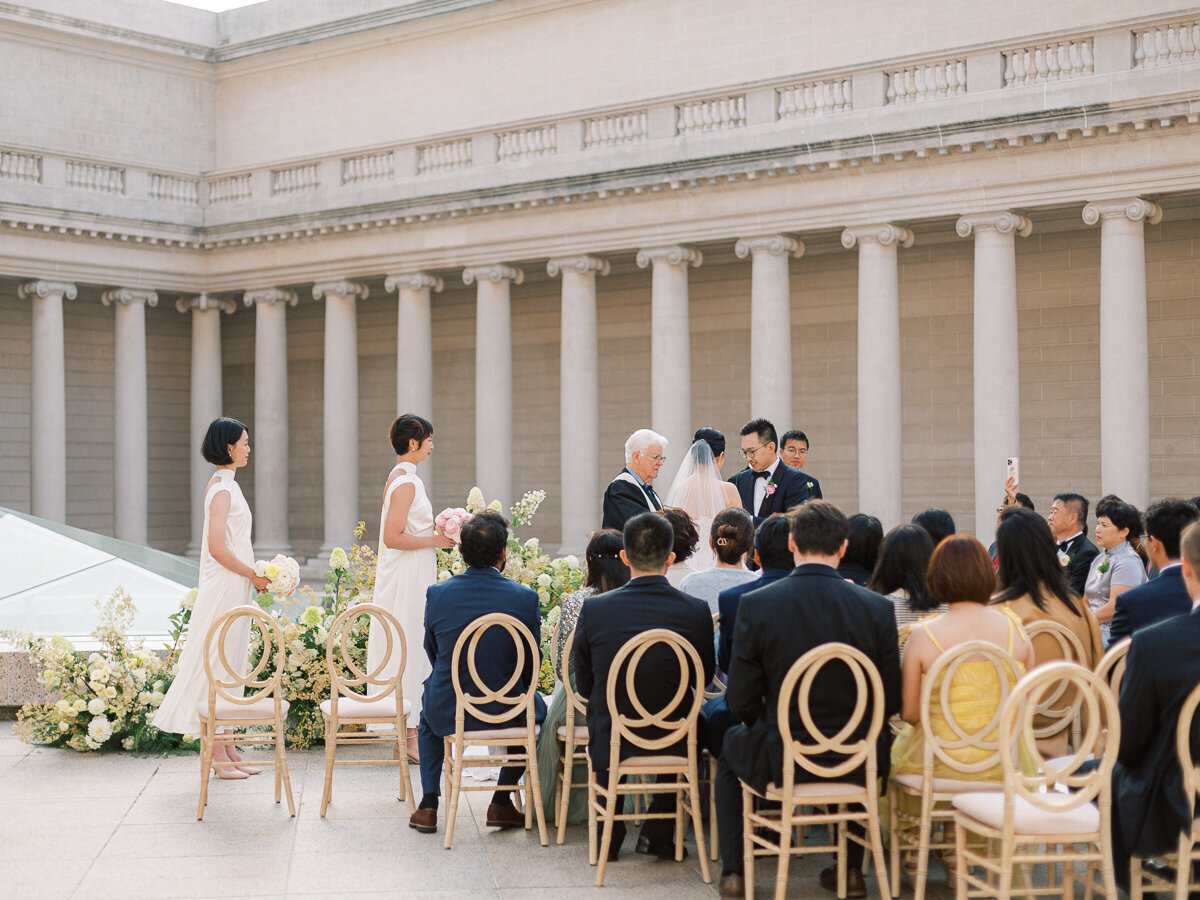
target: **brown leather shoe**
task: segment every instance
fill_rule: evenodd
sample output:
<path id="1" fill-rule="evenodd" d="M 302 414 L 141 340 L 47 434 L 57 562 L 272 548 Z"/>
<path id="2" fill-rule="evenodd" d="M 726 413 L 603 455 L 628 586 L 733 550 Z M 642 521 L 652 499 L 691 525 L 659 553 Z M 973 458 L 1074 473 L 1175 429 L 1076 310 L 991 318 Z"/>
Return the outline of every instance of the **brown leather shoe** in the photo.
<path id="1" fill-rule="evenodd" d="M 847 900 L 859 900 L 866 897 L 866 888 L 864 879 L 861 869 L 847 867 L 846 896 Z M 837 892 L 837 865 L 822 869 L 820 876 L 820 884 L 824 889 Z"/>
<path id="2" fill-rule="evenodd" d="M 501 828 L 525 828 L 525 815 L 517 810 L 514 805 L 491 803 L 487 808 L 485 821 L 486 827 Z"/>
<path id="3" fill-rule="evenodd" d="M 428 808 L 426 809 L 418 809 L 411 815 L 408 823 L 410 827 L 421 833 L 435 833 L 437 830 L 437 809 Z"/>
<path id="4" fill-rule="evenodd" d="M 731 873 L 721 876 L 719 884 L 719 895 L 722 900 L 733 900 L 733 898 L 743 898 L 745 895 L 745 885 L 743 875 L 736 873 Z"/>

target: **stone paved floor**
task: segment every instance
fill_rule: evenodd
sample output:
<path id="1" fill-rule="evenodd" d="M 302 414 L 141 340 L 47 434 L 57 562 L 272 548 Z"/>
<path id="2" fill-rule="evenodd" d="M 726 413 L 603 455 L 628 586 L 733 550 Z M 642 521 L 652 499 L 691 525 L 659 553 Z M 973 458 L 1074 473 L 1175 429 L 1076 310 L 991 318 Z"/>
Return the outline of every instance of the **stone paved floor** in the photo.
<path id="1" fill-rule="evenodd" d="M 690 857 L 682 863 L 663 862 L 634 854 L 628 839 L 620 860 L 607 868 L 606 889 L 594 889 L 595 870 L 588 866 L 586 831 L 581 825 L 569 828 L 564 846 L 539 847 L 535 832 L 497 832 L 482 826 L 488 793 L 469 794 L 457 820 L 453 849 L 442 850 L 443 833 L 421 836 L 407 827 L 407 805 L 396 802 L 396 774 L 391 767 L 347 767 L 335 772 L 334 798 L 325 820 L 318 816 L 325 759 L 321 751 L 288 754 L 298 816 L 289 818 L 285 804 L 274 806 L 270 772 L 239 782 L 212 780 L 204 822 L 195 819 L 198 784 L 198 757 L 141 758 L 119 753 L 100 756 L 26 746 L 13 736 L 11 722 L 0 722 L 0 896 L 8 898 L 270 897 L 340 897 L 501 898 L 598 896 L 644 898 L 716 898 L 716 863 L 713 886 L 703 884 L 690 839 Z M 816 882 L 827 856 L 793 861 L 789 897 L 831 897 Z M 927 895 L 935 900 L 952 896 L 936 863 Z M 773 888 L 773 865 L 763 860 L 757 870 L 761 897 Z M 869 896 L 878 896 L 869 877 Z"/>

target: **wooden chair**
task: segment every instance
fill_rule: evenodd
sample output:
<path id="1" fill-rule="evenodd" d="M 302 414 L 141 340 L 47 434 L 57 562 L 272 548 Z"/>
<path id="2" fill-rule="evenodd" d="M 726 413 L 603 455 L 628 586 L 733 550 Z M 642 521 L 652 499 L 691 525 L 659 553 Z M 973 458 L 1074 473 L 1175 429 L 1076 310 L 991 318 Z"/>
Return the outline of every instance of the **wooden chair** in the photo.
<path id="1" fill-rule="evenodd" d="M 558 728 L 556 738 L 563 746 L 558 770 L 556 774 L 557 830 L 556 844 L 564 844 L 574 767 L 576 763 L 588 764 L 587 748 L 588 732 L 586 724 L 587 700 L 576 692 L 571 682 L 571 657 L 575 634 L 574 627 L 561 651 L 561 663 L 559 675 L 566 694 L 566 723 Z"/>
<path id="2" fill-rule="evenodd" d="M 704 672 L 698 653 L 681 635 L 660 627 L 643 632 L 627 640 L 614 657 L 607 679 L 606 700 L 612 720 L 608 783 L 599 785 L 589 761 L 589 852 L 591 861 L 598 866 L 596 885 L 602 887 L 615 820 L 632 821 L 638 814 L 617 811 L 625 796 L 675 792 L 678 801 L 675 814 L 642 812 L 641 818 L 675 818 L 676 861 L 683 860 L 685 811 L 691 815 L 703 881 L 712 883 L 699 807 L 699 757 L 697 721 L 704 698 Z M 637 693 L 637 668 L 650 648 L 664 645 L 675 653 L 681 677 L 673 697 L 658 712 L 648 712 Z M 622 745 L 649 752 L 666 751 L 685 740 L 686 754 L 661 753 L 620 758 Z M 621 714 L 617 701 L 618 688 L 623 679 L 625 693 L 636 712 L 632 715 Z M 597 817 L 603 817 L 603 834 L 598 855 L 596 849 Z M 648 783 L 650 776 L 674 776 L 674 780 Z M 643 783 L 630 780 L 622 784 L 622 776 L 637 776 Z M 644 734 L 648 729 L 660 733 L 656 738 Z M 690 692 L 690 705 L 682 710 Z"/>
<path id="3" fill-rule="evenodd" d="M 247 736 L 235 734 L 232 730 L 255 726 L 270 726 L 270 730 L 254 732 L 253 743 L 274 743 L 274 755 L 271 761 L 253 761 L 253 765 L 273 766 L 275 776 L 275 802 L 280 803 L 281 789 L 286 792 L 290 815 L 295 816 L 295 808 L 286 761 L 285 744 L 285 725 L 289 703 L 280 696 L 280 685 L 287 652 L 281 629 L 276 620 L 256 606 L 237 606 L 222 615 L 212 625 L 204 639 L 204 663 L 208 684 L 207 700 L 197 705 L 201 724 L 201 780 L 197 819 L 202 820 L 207 801 L 208 783 L 212 768 L 235 767 L 232 762 L 213 762 L 213 750 L 219 744 L 230 745 L 247 740 Z M 232 627 L 240 618 L 248 618 L 259 627 L 262 639 L 262 655 L 254 669 L 245 675 L 228 659 L 226 639 Z M 242 645 L 233 648 L 235 653 L 245 654 L 246 647 Z"/>
<path id="4" fill-rule="evenodd" d="M 540 728 L 535 721 L 535 698 L 537 690 L 540 650 L 532 634 L 519 620 L 507 614 L 491 613 L 475 620 L 462 631 L 453 649 L 451 671 L 456 700 L 456 734 L 445 737 L 445 756 L 447 771 L 446 850 L 451 847 L 460 793 L 464 791 L 496 791 L 495 785 L 462 785 L 462 774 L 465 767 L 492 767 L 525 764 L 525 828 L 532 828 L 532 814 L 536 813 L 541 846 L 548 845 L 537 764 L 536 741 Z M 494 689 L 485 684 L 478 672 L 476 657 L 481 637 L 492 627 L 506 632 L 515 647 L 516 657 L 512 674 L 501 687 Z M 465 665 L 479 694 L 465 694 L 461 682 L 462 658 L 465 649 Z M 522 692 L 513 694 L 527 666 L 526 653 L 531 671 L 530 682 Z M 466 715 L 495 727 L 467 731 L 465 725 Z M 492 748 L 487 755 L 465 758 L 467 746 L 483 746 Z M 504 707 L 500 713 L 489 713 L 484 708 L 492 703 Z M 494 752 L 495 746 L 504 746 L 503 752 Z M 513 752 L 508 748 L 519 745 L 522 749 Z"/>
<path id="5" fill-rule="evenodd" d="M 1142 900 L 1144 890 L 1174 893 L 1175 900 L 1186 900 L 1191 890 L 1200 890 L 1200 880 L 1192 878 L 1193 863 L 1200 860 L 1200 850 L 1196 846 L 1200 841 L 1200 819 L 1194 819 L 1189 830 L 1180 833 L 1176 852 L 1158 858 L 1167 866 L 1177 870 L 1174 882 L 1144 867 L 1142 858 L 1134 856 L 1131 860 L 1130 900 Z M 1191 739 L 1197 710 L 1200 705 L 1200 684 L 1190 692 L 1181 709 L 1176 728 L 1176 750 L 1182 774 L 1184 790 L 1188 805 L 1194 809 L 1200 794 L 1200 768 L 1192 758 Z"/>
<path id="6" fill-rule="evenodd" d="M 954 647 L 939 656 L 923 679 L 920 698 L 920 726 L 923 736 L 923 773 L 893 775 L 889 782 L 891 891 L 893 897 L 900 896 L 899 869 L 902 850 L 916 851 L 917 870 L 914 882 L 916 900 L 924 900 L 930 849 L 954 850 L 954 843 L 945 839 L 936 843 L 931 841 L 932 822 L 953 823 L 954 813 L 949 803 L 960 793 L 998 790 L 998 782 L 970 780 L 970 776 L 986 772 L 1000 765 L 999 724 L 1002 707 L 1023 672 L 1015 658 L 993 644 L 982 641 L 971 641 Z M 960 666 L 967 662 L 989 662 L 995 669 L 999 687 L 992 716 L 979 727 L 969 727 L 955 716 L 951 702 L 951 690 Z M 920 815 L 914 816 L 901 810 L 901 797 L 914 797 L 920 800 Z M 935 707 L 953 737 L 942 738 L 933 729 Z M 961 776 L 935 777 L 934 771 L 939 762 Z M 975 756 L 974 762 L 963 762 L 962 756 Z M 916 841 L 912 836 L 912 829 L 916 829 Z"/>
<path id="7" fill-rule="evenodd" d="M 1120 739 L 1117 705 L 1109 687 L 1091 669 L 1059 660 L 1036 668 L 1019 681 L 1001 711 L 1000 746 L 1004 783 L 1002 792 L 960 794 L 954 798 L 958 866 L 956 886 L 956 900 L 974 897 L 1011 898 L 1013 866 L 1019 865 L 1024 870 L 1039 862 L 1050 866 L 1047 888 L 1022 887 L 1020 894 L 1074 896 L 1074 864 L 1081 861 L 1088 866 L 1089 890 L 1096 865 L 1103 874 L 1103 891 L 1110 900 L 1116 900 L 1117 894 L 1109 835 L 1112 809 L 1111 775 Z M 1026 776 L 1018 766 L 1019 746 L 1037 763 L 1042 763 L 1034 721 L 1048 696 L 1061 692 L 1064 682 L 1074 690 L 1087 712 L 1085 732 L 1065 768 L 1052 772 L 1038 764 L 1036 774 Z M 1100 764 L 1091 772 L 1079 770 L 1094 753 Z M 972 834 L 988 841 L 984 851 L 980 851 L 967 837 Z M 1061 883 L 1055 886 L 1052 869 L 1055 862 L 1062 865 Z M 1099 745 L 1104 722 L 1110 730 L 1102 750 Z M 983 868 L 982 878 L 971 871 L 972 867 Z M 993 844 L 999 846 L 998 856 L 992 853 Z M 1056 783 L 1066 789 L 1055 790 Z"/>
<path id="8" fill-rule="evenodd" d="M 838 897 L 846 897 L 846 842 L 853 839 L 871 851 L 882 900 L 889 900 L 889 888 L 881 836 L 877 790 L 877 740 L 883 726 L 884 692 L 877 668 L 863 652 L 845 643 L 831 642 L 808 651 L 791 666 L 780 688 L 777 715 L 784 750 L 783 785 L 769 784 L 762 795 L 741 781 L 743 808 L 743 847 L 746 896 L 754 897 L 754 857 L 778 855 L 775 900 L 786 898 L 790 856 L 832 851 L 837 854 Z M 813 684 L 821 669 L 830 663 L 849 667 L 855 683 L 855 708 L 844 725 L 834 736 L 827 736 L 815 725 L 809 703 Z M 837 841 L 820 845 L 791 843 L 795 826 L 830 824 L 838 824 Z M 805 743 L 790 733 L 791 711 L 796 709 L 811 742 Z M 869 834 L 866 839 L 848 833 L 846 824 L 860 820 Z M 754 810 L 754 799 L 777 801 L 779 811 Z M 844 757 L 841 763 L 830 766 L 816 761 L 828 753 Z M 863 784 L 837 780 L 859 770 L 865 771 Z M 819 780 L 796 783 L 796 767 Z M 757 833 L 757 829 L 766 829 L 779 835 L 775 843 Z M 853 738 L 866 721 L 866 732 L 861 738 Z M 806 814 L 805 807 L 816 807 Z"/>
<path id="9" fill-rule="evenodd" d="M 411 811 L 415 811 L 406 745 L 407 720 L 411 710 L 411 702 L 403 698 L 401 682 L 407 662 L 406 638 L 398 621 L 389 611 L 375 604 L 361 603 L 346 610 L 333 621 L 326 644 L 326 665 L 330 680 L 330 699 L 320 702 L 320 709 L 325 721 L 326 768 L 320 815 L 324 817 L 331 798 L 334 766 L 399 765 L 399 801 L 407 800 Z M 386 638 L 383 657 L 371 672 L 364 672 L 352 657 L 353 630 L 363 616 L 376 618 L 383 627 L 379 629 Z M 337 746 L 370 743 L 392 744 L 396 749 L 396 759 L 336 760 Z M 390 725 L 393 730 L 375 731 L 357 729 L 371 725 Z M 350 726 L 356 730 L 343 730 L 343 726 Z M 394 674 L 384 674 L 394 669 Z"/>
<path id="10" fill-rule="evenodd" d="M 1050 753 L 1062 753 L 1069 747 L 1078 747 L 1082 723 L 1080 718 L 1081 702 L 1073 693 L 1069 684 L 1065 681 L 1060 683 L 1056 690 L 1044 698 L 1038 713 L 1043 722 L 1034 732 L 1044 751 Z M 1035 668 L 1043 664 L 1037 652 L 1038 638 L 1048 638 L 1057 644 L 1062 660 L 1090 668 L 1083 645 L 1075 634 L 1060 623 L 1050 620 L 1038 620 L 1025 628 L 1026 635 L 1035 648 Z M 1068 746 L 1067 741 L 1068 730 L 1070 735 Z M 1048 643 L 1043 639 L 1042 646 Z"/>
<path id="11" fill-rule="evenodd" d="M 1127 637 L 1110 646 L 1096 666 L 1096 672 L 1110 687 L 1115 697 L 1119 698 L 1121 685 L 1125 671 L 1128 653 L 1131 643 L 1131 637 Z"/>

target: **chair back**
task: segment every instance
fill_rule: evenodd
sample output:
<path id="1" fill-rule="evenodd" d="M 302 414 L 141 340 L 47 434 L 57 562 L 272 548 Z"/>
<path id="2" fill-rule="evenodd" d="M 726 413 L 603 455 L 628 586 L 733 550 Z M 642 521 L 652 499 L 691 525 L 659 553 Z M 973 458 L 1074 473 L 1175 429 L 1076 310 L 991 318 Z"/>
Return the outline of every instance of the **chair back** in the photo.
<path id="1" fill-rule="evenodd" d="M 1038 740 L 1049 740 L 1072 728 L 1072 738 L 1077 738 L 1082 699 L 1070 690 L 1071 685 L 1067 680 L 1057 682 L 1057 688 L 1042 697 L 1041 706 L 1037 712 L 1042 722 L 1035 732 Z M 1039 620 L 1025 627 L 1026 636 L 1035 647 L 1035 667 L 1039 668 L 1044 664 L 1037 657 L 1037 638 L 1046 636 L 1056 644 L 1061 654 L 1061 660 L 1088 668 L 1086 653 L 1078 637 L 1069 629 L 1060 623 L 1050 620 Z"/>
<path id="2" fill-rule="evenodd" d="M 397 709 L 402 708 L 402 692 L 401 681 L 407 662 L 406 637 L 396 617 L 384 607 L 371 603 L 359 603 L 343 611 L 332 623 L 326 643 L 326 664 L 330 679 L 332 697 L 343 696 L 359 699 L 373 687 L 378 689 L 373 698 L 386 697 L 394 691 L 397 699 Z M 364 671 L 354 659 L 352 649 L 355 643 L 354 632 L 363 616 L 374 617 L 382 627 L 385 642 L 383 656 L 372 670 Z M 398 655 L 398 666 L 393 674 L 387 674 L 393 666 Z"/>
<path id="3" fill-rule="evenodd" d="M 1125 671 L 1127 660 L 1127 656 L 1131 643 L 1131 637 L 1127 637 L 1110 646 L 1097 665 L 1095 670 L 1099 676 L 1108 683 L 1114 695 L 1119 698 L 1121 685 Z"/>
<path id="4" fill-rule="evenodd" d="M 1004 769 L 1006 809 L 1011 810 L 1016 795 L 1042 810 L 1056 813 L 1076 808 L 1100 796 L 1102 813 L 1111 801 L 1111 775 L 1120 741 L 1120 725 L 1117 704 L 1109 686 L 1092 670 L 1069 662 L 1057 661 L 1036 668 L 1021 679 L 1006 702 L 1001 715 L 1001 758 Z M 1086 725 L 1072 754 L 1047 765 L 1048 760 L 1038 748 L 1038 735 L 1033 723 L 1047 696 L 1061 692 L 1064 686 L 1073 690 L 1083 708 Z M 1035 765 L 1035 775 L 1021 772 L 1019 760 L 1022 747 Z M 1094 758 L 1100 762 L 1093 772 L 1079 770 Z M 1056 784 L 1072 791 L 1066 803 L 1062 793 L 1054 790 Z"/>
<path id="5" fill-rule="evenodd" d="M 577 628 L 573 627 L 565 644 L 562 648 L 560 665 L 561 679 L 567 699 L 567 715 L 573 721 L 576 716 L 586 719 L 587 709 L 587 698 L 576 692 L 571 681 L 571 661 L 576 632 Z"/>
<path id="6" fill-rule="evenodd" d="M 1000 720 L 1003 707 L 1024 670 L 1011 655 L 988 641 L 970 641 L 955 646 L 939 655 L 923 679 L 920 698 L 920 722 L 923 729 L 926 777 L 931 778 L 935 759 L 957 772 L 970 775 L 985 772 L 1000 765 Z M 963 664 L 970 662 L 994 666 L 998 688 L 994 706 L 988 720 L 968 722 L 956 715 L 951 696 L 955 678 Z M 933 727 L 935 707 L 950 734 L 938 733 Z"/>
<path id="7" fill-rule="evenodd" d="M 528 628 L 515 617 L 501 613 L 490 613 L 474 620 L 460 633 L 453 650 L 451 668 L 452 683 L 456 699 L 456 726 L 461 732 L 467 714 L 488 725 L 497 725 L 512 721 L 524 712 L 531 727 L 535 713 L 534 699 L 537 689 L 540 649 Z M 514 670 L 501 687 L 494 689 L 487 685 L 478 672 L 477 655 L 481 638 L 493 627 L 506 632 L 515 649 Z M 466 666 L 478 694 L 466 694 L 461 683 L 461 659 L 465 650 Z M 530 683 L 519 693 L 511 693 L 519 684 L 525 669 L 527 653 L 531 667 Z M 483 706 L 497 703 L 503 708 L 497 713 L 486 712 Z"/>
<path id="8" fill-rule="evenodd" d="M 244 605 L 233 608 L 220 616 L 209 629 L 204 642 L 204 666 L 208 684 L 208 698 L 210 715 L 215 715 L 215 703 L 218 698 L 238 705 L 249 705 L 262 698 L 277 695 L 286 659 L 287 652 L 282 630 L 274 618 L 257 606 Z M 253 670 L 244 675 L 239 673 L 242 667 L 233 665 L 228 657 L 227 637 L 232 627 L 240 618 L 249 618 L 251 625 L 258 624 L 262 640 L 262 651 L 259 661 Z M 244 655 L 247 648 L 239 643 L 232 651 Z M 243 690 L 240 696 L 231 691 Z"/>
<path id="9" fill-rule="evenodd" d="M 656 628 L 639 633 L 625 642 L 615 656 L 609 670 L 606 688 L 606 700 L 612 720 L 612 733 L 610 743 L 610 773 L 617 769 L 622 741 L 641 750 L 660 751 L 670 748 L 682 740 L 688 741 L 689 756 L 694 751 L 697 740 L 697 721 L 704 699 L 704 671 L 698 652 L 685 638 L 670 629 Z M 648 711 L 637 692 L 637 674 L 639 666 L 650 649 L 661 644 L 673 652 L 679 667 L 680 677 L 672 697 L 657 713 Z M 623 672 L 624 692 L 633 708 L 633 715 L 621 713 L 617 700 Z"/>
<path id="10" fill-rule="evenodd" d="M 1200 770 L 1193 758 L 1191 737 L 1194 729 L 1196 712 L 1200 704 L 1200 683 L 1188 695 L 1181 709 L 1176 730 L 1176 750 L 1181 768 L 1183 785 L 1189 809 L 1196 809 L 1196 800 L 1200 795 Z"/>
<path id="11" fill-rule="evenodd" d="M 784 768 L 785 794 L 791 791 L 796 765 L 821 779 L 837 779 L 866 764 L 868 783 L 873 780 L 877 764 L 876 743 L 883 724 L 884 694 L 881 679 L 874 663 L 861 651 L 845 643 L 831 642 L 816 647 L 802 655 L 789 669 L 781 685 L 777 708 L 777 718 L 785 752 Z M 855 706 L 842 728 L 832 737 L 826 736 L 813 720 L 810 705 L 813 683 L 823 667 L 834 662 L 848 667 L 855 684 Z M 791 710 L 794 706 L 798 711 L 801 723 L 808 733 L 811 744 L 791 735 Z M 815 758 L 826 754 L 836 754 L 845 758 L 839 763 L 826 766 Z M 853 737 L 866 720 L 867 733 L 857 740 Z"/>

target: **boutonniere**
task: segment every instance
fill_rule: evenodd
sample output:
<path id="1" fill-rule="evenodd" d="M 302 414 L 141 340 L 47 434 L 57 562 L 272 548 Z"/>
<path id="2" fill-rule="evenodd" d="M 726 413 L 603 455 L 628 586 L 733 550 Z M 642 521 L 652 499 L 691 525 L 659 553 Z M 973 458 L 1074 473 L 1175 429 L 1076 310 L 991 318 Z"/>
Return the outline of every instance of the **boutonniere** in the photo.
<path id="1" fill-rule="evenodd" d="M 1062 550 L 1057 550 L 1057 557 L 1062 567 L 1068 567 L 1071 562 L 1071 556 Z"/>
<path id="2" fill-rule="evenodd" d="M 770 496 L 774 494 L 777 488 L 776 484 L 773 480 L 769 480 L 766 484 L 766 495 Z"/>
<path id="3" fill-rule="evenodd" d="M 811 490 L 814 486 L 813 481 L 809 481 L 805 484 L 807 484 L 807 488 Z"/>
<path id="4" fill-rule="evenodd" d="M 1111 566 L 1111 559 L 1109 553 L 1106 551 L 1103 561 L 1098 568 L 1098 572 L 1101 574 L 1107 573 Z"/>

